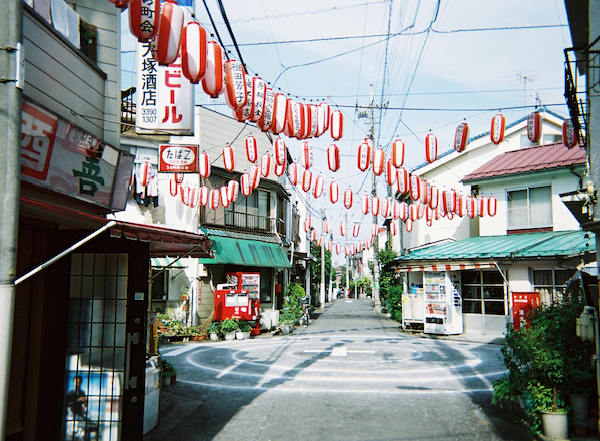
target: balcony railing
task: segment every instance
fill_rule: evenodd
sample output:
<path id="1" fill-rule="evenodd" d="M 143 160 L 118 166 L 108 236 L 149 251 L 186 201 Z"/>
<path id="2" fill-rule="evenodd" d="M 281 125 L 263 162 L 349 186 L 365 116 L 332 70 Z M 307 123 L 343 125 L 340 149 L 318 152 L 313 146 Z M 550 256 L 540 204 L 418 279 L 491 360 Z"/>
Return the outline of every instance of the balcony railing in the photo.
<path id="1" fill-rule="evenodd" d="M 225 218 L 225 226 L 238 228 L 246 230 L 259 230 L 270 233 L 274 231 L 272 227 L 273 220 L 267 217 L 242 213 L 232 212 L 231 211 L 226 213 Z"/>

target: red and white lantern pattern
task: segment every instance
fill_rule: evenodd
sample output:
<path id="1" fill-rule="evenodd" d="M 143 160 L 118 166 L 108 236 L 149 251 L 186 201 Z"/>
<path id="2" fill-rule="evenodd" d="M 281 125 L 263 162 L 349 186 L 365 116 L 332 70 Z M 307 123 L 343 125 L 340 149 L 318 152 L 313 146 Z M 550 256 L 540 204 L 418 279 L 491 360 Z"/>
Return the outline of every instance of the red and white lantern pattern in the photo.
<path id="1" fill-rule="evenodd" d="M 411 174 L 410 179 L 410 196 L 414 201 L 418 201 L 420 199 L 421 193 L 421 181 L 419 176 L 414 174 Z"/>
<path id="2" fill-rule="evenodd" d="M 505 117 L 501 114 L 496 114 L 493 118 L 491 123 L 491 127 L 490 136 L 492 142 L 497 145 L 497 144 L 501 143 L 504 137 L 505 125 Z"/>
<path id="3" fill-rule="evenodd" d="M 437 158 L 437 138 L 431 133 L 426 135 L 425 142 L 424 147 L 425 145 L 425 158 L 428 163 L 434 162 Z"/>
<path id="4" fill-rule="evenodd" d="M 437 187 L 433 185 L 429 187 L 429 199 L 428 203 L 430 208 L 435 210 L 438 206 L 439 200 L 439 192 Z"/>
<path id="5" fill-rule="evenodd" d="M 563 141 L 564 145 L 568 148 L 572 148 L 578 145 L 578 136 L 572 119 L 567 119 L 563 122 L 562 129 Z"/>
<path id="6" fill-rule="evenodd" d="M 211 209 L 216 210 L 219 206 L 220 196 L 220 192 L 218 189 L 214 188 L 210 190 L 210 198 L 209 196 L 210 202 L 210 207 Z"/>
<path id="7" fill-rule="evenodd" d="M 209 196 L 209 189 L 205 186 L 201 186 L 199 190 L 199 204 L 204 207 L 208 204 Z"/>
<path id="8" fill-rule="evenodd" d="M 380 198 L 377 196 L 373 196 L 373 197 L 371 200 L 371 212 L 373 215 L 374 216 L 378 216 L 380 211 Z"/>
<path id="9" fill-rule="evenodd" d="M 371 157 L 371 149 L 368 143 L 364 142 L 360 144 L 358 151 L 358 167 L 361 171 L 365 171 L 369 168 Z"/>
<path id="10" fill-rule="evenodd" d="M 338 184 L 334 181 L 331 181 L 329 185 L 329 190 L 330 202 L 333 204 L 337 203 L 339 196 L 339 188 Z"/>
<path id="11" fill-rule="evenodd" d="M 317 107 L 317 130 L 316 137 L 321 136 L 324 132 L 328 130 L 329 126 L 330 118 L 330 109 L 327 103 L 321 102 Z"/>
<path id="12" fill-rule="evenodd" d="M 415 221 L 418 219 L 418 206 L 416 203 L 412 203 L 409 207 L 410 216 L 410 220 L 414 222 Z"/>
<path id="13" fill-rule="evenodd" d="M 408 233 L 412 232 L 413 222 L 411 219 L 407 219 L 405 222 L 405 228 Z"/>
<path id="14" fill-rule="evenodd" d="M 366 194 L 364 194 L 361 199 L 361 212 L 365 215 L 367 215 L 369 213 L 370 207 L 370 200 L 368 195 Z"/>
<path id="15" fill-rule="evenodd" d="M 336 254 L 340 254 L 341 252 L 341 244 L 335 244 L 335 250 Z"/>
<path id="16" fill-rule="evenodd" d="M 129 19 L 129 25 L 131 33 L 141 42 L 146 42 L 154 38 L 158 30 L 158 26 L 160 18 L 160 0 L 131 0 L 128 7 Z"/>
<path id="17" fill-rule="evenodd" d="M 175 173 L 174 176 L 176 182 L 178 183 L 182 183 L 184 179 L 184 173 Z"/>
<path id="18" fill-rule="evenodd" d="M 340 110 L 336 110 L 331 113 L 330 122 L 330 129 L 331 137 L 335 140 L 339 140 L 343 135 L 343 116 Z"/>
<path id="19" fill-rule="evenodd" d="M 383 149 L 381 148 L 377 148 L 374 153 L 373 158 L 373 173 L 378 176 L 381 175 L 384 169 L 385 161 L 385 153 Z"/>
<path id="20" fill-rule="evenodd" d="M 261 175 L 264 177 L 268 177 L 270 173 L 271 167 L 271 156 L 267 153 L 263 155 L 261 162 Z"/>
<path id="21" fill-rule="evenodd" d="M 319 175 L 315 180 L 315 184 L 313 194 L 314 198 L 317 199 L 322 195 L 324 187 L 324 180 L 323 176 Z"/>
<path id="22" fill-rule="evenodd" d="M 190 189 L 190 187 L 186 185 L 180 187 L 180 194 L 181 200 L 184 205 L 189 205 Z"/>
<path id="23" fill-rule="evenodd" d="M 261 174 L 260 173 L 260 169 L 257 165 L 253 165 L 250 170 L 249 175 L 250 178 L 249 183 L 252 189 L 258 188 L 260 181 Z"/>
<path id="24" fill-rule="evenodd" d="M 244 72 L 243 78 L 243 82 L 245 85 L 246 97 L 245 104 L 238 108 L 233 109 L 233 114 L 236 119 L 240 122 L 244 122 L 250 119 L 251 113 L 252 104 L 253 88 L 253 77 Z M 229 94 L 228 89 L 229 87 L 227 83 L 227 73 L 226 76 L 226 101 L 233 101 L 228 98 Z M 229 61 L 225 62 L 228 63 Z"/>
<path id="25" fill-rule="evenodd" d="M 227 60 L 225 65 L 226 85 L 226 89 L 225 100 L 227 105 L 232 109 L 241 109 L 247 102 L 247 92 L 244 67 L 243 67 L 242 63 L 236 60 Z"/>
<path id="26" fill-rule="evenodd" d="M 393 235 L 391 236 L 396 236 L 397 234 L 397 223 L 393 221 L 391 222 L 390 223 L 390 227 L 389 225 L 390 233 Z"/>
<path id="27" fill-rule="evenodd" d="M 282 133 L 286 126 L 287 122 L 287 112 L 288 100 L 283 93 L 276 93 L 274 97 L 274 101 L 273 120 L 271 126 L 269 130 L 276 134 Z"/>
<path id="28" fill-rule="evenodd" d="M 358 224 L 354 224 L 353 229 L 353 237 L 358 237 L 360 230 L 360 225 Z"/>
<path id="29" fill-rule="evenodd" d="M 139 184 L 144 187 L 148 185 L 152 169 L 152 165 L 147 161 L 145 161 L 140 165 L 139 174 Z"/>
<path id="30" fill-rule="evenodd" d="M 231 172 L 234 170 L 235 166 L 235 153 L 233 148 L 229 145 L 228 145 L 224 148 L 223 153 L 224 168 L 228 171 Z"/>
<path id="31" fill-rule="evenodd" d="M 283 139 L 278 137 L 274 142 L 273 144 L 274 156 L 275 160 L 278 165 L 284 165 L 286 161 L 286 147 L 285 143 Z"/>
<path id="32" fill-rule="evenodd" d="M 211 172 L 211 166 L 210 159 L 207 152 L 202 152 L 199 156 L 199 175 L 203 178 L 207 178 L 210 176 Z"/>
<path id="33" fill-rule="evenodd" d="M 246 138 L 245 142 L 247 157 L 250 162 L 255 163 L 257 159 L 257 142 L 255 137 L 251 135 L 250 135 Z"/>
<path id="34" fill-rule="evenodd" d="M 467 216 L 471 219 L 475 217 L 476 213 L 475 199 L 471 196 L 466 196 L 465 198 L 466 212 Z"/>
<path id="35" fill-rule="evenodd" d="M 275 171 L 275 175 L 279 177 L 283 175 L 285 171 L 285 167 L 286 165 L 285 163 L 280 165 L 276 163 L 274 171 Z"/>
<path id="36" fill-rule="evenodd" d="M 230 203 L 231 202 L 235 202 L 237 199 L 239 192 L 239 188 L 240 186 L 238 181 L 236 180 L 230 180 L 228 183 L 227 188 L 228 194 L 227 192 L 227 197 Z"/>
<path id="37" fill-rule="evenodd" d="M 496 215 L 497 209 L 497 200 L 494 196 L 490 196 L 488 199 L 488 215 L 492 217 Z"/>
<path id="38" fill-rule="evenodd" d="M 261 131 L 265 132 L 269 130 L 273 123 L 274 108 L 275 98 L 275 94 L 271 88 L 266 87 L 265 92 L 264 104 L 264 108 L 262 117 L 258 120 L 257 124 L 261 130 Z"/>
<path id="39" fill-rule="evenodd" d="M 462 152 L 466 149 L 468 142 L 469 128 L 467 123 L 460 123 L 457 127 L 455 134 L 454 143 L 454 150 L 458 152 Z"/>
<path id="40" fill-rule="evenodd" d="M 392 144 L 392 149 L 391 158 L 393 165 L 397 168 L 403 166 L 404 161 L 405 147 L 404 142 L 399 139 L 395 139 Z"/>
<path id="41" fill-rule="evenodd" d="M 219 191 L 220 197 L 220 202 L 221 204 L 224 208 L 228 208 L 230 204 L 230 201 L 228 197 L 228 187 L 226 186 L 222 186 Z"/>
<path id="42" fill-rule="evenodd" d="M 332 144 L 328 147 L 327 154 L 328 162 L 328 166 L 331 171 L 336 172 L 340 167 L 340 154 L 339 149 L 336 144 Z"/>
<path id="43" fill-rule="evenodd" d="M 304 141 L 301 146 L 301 156 L 300 161 L 302 165 L 305 169 L 309 169 L 313 164 L 313 150 L 312 146 L 308 141 Z"/>
<path id="44" fill-rule="evenodd" d="M 248 173 L 243 173 L 240 178 L 240 181 L 241 191 L 244 196 L 247 197 L 251 194 L 252 190 L 252 186 L 250 184 L 250 177 Z"/>
<path id="45" fill-rule="evenodd" d="M 484 217 L 487 213 L 487 198 L 484 196 L 480 196 L 476 201 L 477 213 L 480 217 Z"/>
<path id="46" fill-rule="evenodd" d="M 344 223 L 340 223 L 340 227 L 339 225 L 340 230 L 340 234 L 341 236 L 345 236 L 345 227 Z"/>
<path id="47" fill-rule="evenodd" d="M 396 182 L 397 176 L 397 169 L 394 165 L 392 159 L 388 159 L 386 162 L 385 171 L 385 176 L 386 182 L 388 186 L 392 186 Z"/>
<path id="48" fill-rule="evenodd" d="M 292 186 L 297 186 L 299 181 L 299 175 L 298 164 L 294 162 L 293 162 L 288 166 L 288 171 L 290 182 Z"/>
<path id="49" fill-rule="evenodd" d="M 207 45 L 207 34 L 205 29 L 197 22 L 190 22 L 184 27 L 181 44 L 181 62 L 182 72 L 187 79 L 193 84 L 198 84 L 204 76 L 206 71 Z"/>
<path id="50" fill-rule="evenodd" d="M 312 173 L 309 169 L 305 169 L 303 173 L 302 180 L 302 190 L 305 192 L 309 192 L 311 188 L 312 184 Z"/>
<path id="51" fill-rule="evenodd" d="M 209 95 L 212 98 L 216 98 L 224 92 L 225 88 L 225 61 L 223 57 L 223 51 L 220 45 L 212 40 L 207 43 L 207 52 L 206 71 L 202 81 L 202 87 L 205 93 Z"/>
<path id="52" fill-rule="evenodd" d="M 384 198 L 382 202 L 381 203 L 380 211 L 380 215 L 385 218 L 387 218 L 390 216 L 391 206 L 392 208 L 392 203 L 390 198 Z"/>
<path id="53" fill-rule="evenodd" d="M 345 190 L 344 195 L 344 205 L 346 209 L 350 209 L 352 207 L 353 203 L 353 193 L 351 189 L 349 188 Z"/>
<path id="54" fill-rule="evenodd" d="M 398 192 L 402 194 L 406 194 L 409 190 L 410 186 L 410 179 L 409 174 L 407 169 L 403 167 L 399 167 L 397 171 L 397 178 L 396 183 Z"/>
<path id="55" fill-rule="evenodd" d="M 249 116 L 250 121 L 254 122 L 258 122 L 263 116 L 265 110 L 266 96 L 266 89 L 267 89 L 265 81 L 258 77 L 252 77 L 252 87 L 250 117 Z"/>
<path id="56" fill-rule="evenodd" d="M 176 2 L 172 0 L 168 0 L 161 6 L 161 17 L 160 15 L 158 30 L 151 44 L 153 48 L 153 58 L 161 65 L 168 65 L 172 63 L 178 58 L 184 22 L 184 11 L 182 7 L 178 6 Z"/>
<path id="57" fill-rule="evenodd" d="M 328 240 L 326 244 L 326 250 L 329 252 L 331 252 L 332 248 L 332 241 L 330 240 Z"/>
<path id="58" fill-rule="evenodd" d="M 533 112 L 527 116 L 527 134 L 528 138 L 532 143 L 536 143 L 539 141 L 541 134 L 541 116 L 539 112 Z"/>
<path id="59" fill-rule="evenodd" d="M 329 232 L 329 223 L 327 219 L 324 219 L 323 222 L 323 232 L 326 234 L 330 233 Z"/>
<path id="60" fill-rule="evenodd" d="M 178 192 L 179 186 L 179 185 L 175 177 L 171 177 L 171 178 L 169 181 L 169 188 L 170 194 L 172 197 L 176 197 Z"/>

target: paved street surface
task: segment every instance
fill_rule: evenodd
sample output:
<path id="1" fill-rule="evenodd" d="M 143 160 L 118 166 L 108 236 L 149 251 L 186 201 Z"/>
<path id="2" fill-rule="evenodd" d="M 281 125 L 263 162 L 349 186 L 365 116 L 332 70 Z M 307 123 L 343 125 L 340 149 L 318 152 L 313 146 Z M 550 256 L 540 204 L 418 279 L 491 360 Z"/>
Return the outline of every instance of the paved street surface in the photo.
<path id="1" fill-rule="evenodd" d="M 339 299 L 326 306 L 316 320 L 286 336 L 264 336 L 243 341 L 172 344 L 162 347 L 160 352 L 177 367 L 177 384 L 163 388 L 160 424 L 145 437 L 145 441 L 174 440 L 493 440 L 526 440 L 524 429 L 512 421 L 510 414 L 490 404 L 492 383 L 503 373 L 499 344 L 471 339 L 467 336 L 434 338 L 399 332 L 398 323 L 374 312 L 372 301 Z"/>

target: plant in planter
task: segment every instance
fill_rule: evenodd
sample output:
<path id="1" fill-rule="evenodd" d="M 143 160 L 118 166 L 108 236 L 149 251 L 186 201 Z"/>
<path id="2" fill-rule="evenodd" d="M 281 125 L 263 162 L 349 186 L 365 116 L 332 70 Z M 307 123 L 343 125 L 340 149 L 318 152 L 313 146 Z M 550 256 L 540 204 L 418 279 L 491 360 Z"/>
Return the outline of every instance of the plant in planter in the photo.
<path id="1" fill-rule="evenodd" d="M 230 318 L 224 319 L 221 323 L 221 330 L 224 335 L 226 340 L 231 340 L 235 339 L 235 333 L 239 328 L 239 320 L 233 316 Z"/>
<path id="2" fill-rule="evenodd" d="M 250 335 L 251 327 L 247 321 L 240 321 L 239 324 L 239 329 L 236 333 L 236 338 L 240 340 L 246 339 L 250 338 Z"/>
<path id="3" fill-rule="evenodd" d="M 214 322 L 214 321 L 209 324 L 207 331 L 211 341 L 218 341 L 220 338 L 221 331 L 220 327 L 219 322 Z"/>
<path id="4" fill-rule="evenodd" d="M 163 385 L 168 385 L 175 384 L 176 380 L 176 372 L 177 374 L 175 367 L 171 363 L 164 359 L 162 359 L 162 373 Z"/>
<path id="5" fill-rule="evenodd" d="M 290 309 L 284 308 L 280 314 L 279 321 L 279 327 L 283 334 L 288 334 L 293 331 L 294 327 L 298 320 L 298 318 L 294 312 Z"/>

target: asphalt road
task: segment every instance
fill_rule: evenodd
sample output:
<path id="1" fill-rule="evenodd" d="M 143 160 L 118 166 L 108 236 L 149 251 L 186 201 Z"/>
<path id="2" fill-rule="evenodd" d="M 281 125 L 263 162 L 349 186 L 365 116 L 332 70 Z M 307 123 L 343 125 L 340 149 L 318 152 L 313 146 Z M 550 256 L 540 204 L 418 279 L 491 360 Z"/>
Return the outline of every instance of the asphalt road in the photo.
<path id="1" fill-rule="evenodd" d="M 177 384 L 163 389 L 160 424 L 145 437 L 145 441 L 174 440 L 485 440 L 527 440 L 524 429 L 512 420 L 508 412 L 490 404 L 492 383 L 503 373 L 499 345 L 466 341 L 462 339 L 438 339 L 400 333 L 397 323 L 374 311 L 371 301 L 340 299 L 327 306 L 309 326 L 298 328 L 288 336 L 261 337 L 231 342 L 208 342 L 168 345 L 160 350 L 177 368 Z"/>

